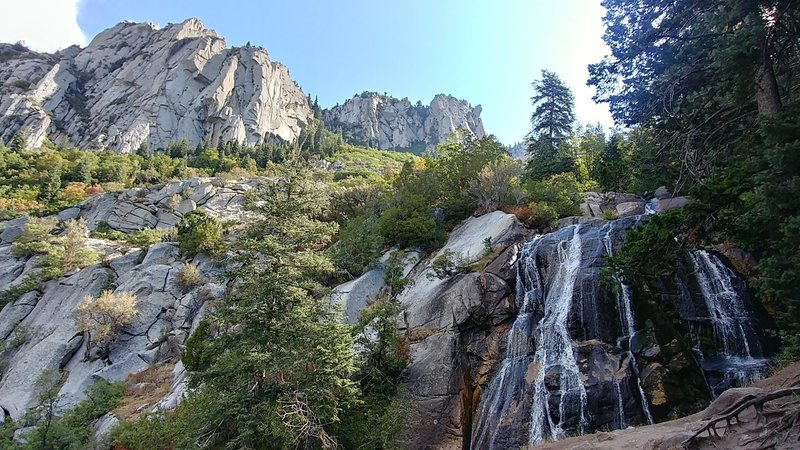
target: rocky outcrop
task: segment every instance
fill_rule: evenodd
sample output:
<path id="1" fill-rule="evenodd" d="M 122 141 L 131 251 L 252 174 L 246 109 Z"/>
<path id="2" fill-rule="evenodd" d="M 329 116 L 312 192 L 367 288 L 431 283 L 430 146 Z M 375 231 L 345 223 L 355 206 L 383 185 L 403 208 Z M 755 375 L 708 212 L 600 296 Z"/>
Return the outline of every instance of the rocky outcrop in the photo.
<path id="1" fill-rule="evenodd" d="M 452 232 L 445 246 L 429 259 L 420 262 L 409 275 L 414 282 L 398 299 L 403 308 L 402 326 L 409 341 L 411 362 L 405 371 L 403 377 L 411 408 L 408 419 L 408 432 L 402 438 L 404 448 L 446 448 L 461 449 L 466 435 L 468 439 L 476 388 L 485 384 L 500 354 L 499 346 L 515 311 L 514 288 L 515 274 L 505 270 L 515 258 L 513 243 L 525 239 L 528 233 L 513 216 L 498 211 L 480 217 L 470 218 Z M 442 279 L 432 277 L 431 259 L 448 250 L 462 256 L 468 264 L 488 257 L 498 264 L 487 264 L 485 270 L 460 274 Z M 490 239 L 495 254 L 487 255 L 483 240 Z"/>
<path id="2" fill-rule="evenodd" d="M 251 145 L 274 139 L 292 141 L 313 117 L 307 98 L 290 76 L 287 68 L 273 61 L 265 49 L 251 46 L 228 48 L 223 39 L 195 18 L 161 28 L 157 24 L 124 22 L 102 32 L 85 48 L 72 47 L 52 55 L 23 51 L 6 53 L 0 47 L 0 58 L 5 59 L 0 70 L 0 135 L 7 143 L 18 130 L 27 133 L 29 147 L 39 147 L 46 136 L 56 142 L 66 141 L 81 148 L 113 149 L 119 152 L 134 152 L 144 143 L 153 149 L 164 148 L 171 142 L 185 138 L 191 146 L 208 140 L 214 145 L 222 141 L 233 140 Z"/>
<path id="3" fill-rule="evenodd" d="M 224 220 L 240 220 L 244 218 L 245 193 L 253 187 L 257 180 L 252 180 L 246 183 L 232 182 L 227 183 L 209 178 L 195 178 L 187 180 L 171 182 L 165 185 L 149 189 L 141 188 L 128 189 L 118 193 L 111 193 L 91 198 L 80 205 L 77 212 L 73 211 L 72 214 L 86 219 L 89 229 L 93 230 L 101 224 L 106 224 L 112 229 L 128 233 L 149 228 L 168 228 L 176 226 L 185 214 L 199 207 Z"/>
<path id="4" fill-rule="evenodd" d="M 178 356 L 182 345 L 196 325 L 207 301 L 225 294 L 225 287 L 218 278 L 220 270 L 201 256 L 190 262 L 197 265 L 207 282 L 185 293 L 175 280 L 183 263 L 178 255 L 176 243 L 161 243 L 146 249 L 108 256 L 104 264 L 91 266 L 71 275 L 47 282 L 43 288 L 26 293 L 5 306 L 0 314 L 0 324 L 7 344 L 3 353 L 4 366 L 0 383 L 0 406 L 16 420 L 37 403 L 38 388 L 35 382 L 47 369 L 63 370 L 68 376 L 59 393 L 59 409 L 69 409 L 83 399 L 87 387 L 99 378 L 114 382 L 123 380 L 129 375 Z M 87 341 L 73 318 L 76 309 L 86 296 L 97 296 L 104 289 L 134 293 L 138 299 L 138 313 L 135 321 L 124 329 L 118 341 L 106 358 L 87 358 Z M 4 254 L 4 259 L 12 256 Z"/>
<path id="5" fill-rule="evenodd" d="M 5 343 L 0 354 L 0 410 L 17 420 L 36 403 L 39 389 L 34 381 L 48 369 L 62 370 L 67 376 L 59 394 L 59 410 L 69 409 L 84 398 L 86 388 L 99 378 L 113 382 L 123 380 L 130 375 L 177 359 L 182 347 L 206 310 L 209 301 L 223 296 L 227 290 L 223 267 L 202 254 L 187 261 L 179 255 L 177 243 L 164 242 L 140 249 L 125 243 L 91 238 L 86 244 L 102 254 L 102 263 L 90 266 L 15 295 L 0 312 L 0 337 Z M 89 199 L 78 207 L 62 211 L 56 217 L 66 220 L 83 217 L 91 231 L 103 224 L 114 230 L 125 232 L 174 226 L 184 214 L 199 207 L 220 218 L 241 221 L 247 214 L 243 211 L 244 194 L 257 180 L 246 183 L 197 178 L 145 189 L 141 188 L 106 194 Z M 109 354 L 104 358 L 87 351 L 87 340 L 74 321 L 75 310 L 86 296 L 95 296 L 107 289 L 135 294 L 138 300 L 138 313 L 134 322 L 125 327 Z M 22 290 L 26 279 L 37 270 L 37 257 L 18 257 L 12 251 L 13 242 L 25 229 L 28 219 L 15 219 L 2 224 L 0 236 L 0 285 L 5 293 L 10 289 Z M 148 408 L 173 408 L 186 390 L 186 376 L 180 361 L 175 367 L 172 386 L 164 399 Z M 195 265 L 201 276 L 200 284 L 186 288 L 176 281 L 184 262 Z"/>
<path id="6" fill-rule="evenodd" d="M 344 136 L 350 143 L 374 146 L 383 149 L 408 149 L 421 150 L 446 142 L 450 134 L 461 128 L 478 137 L 484 137 L 485 131 L 480 116 L 481 106 L 473 107 L 465 101 L 443 94 L 436 95 L 428 107 L 418 102 L 415 106 L 406 98 L 401 100 L 373 92 L 366 92 L 328 110 L 323 111 L 323 119 L 329 129 L 335 130 L 341 129 Z"/>
<path id="7" fill-rule="evenodd" d="M 403 306 L 402 322 L 410 347 L 411 362 L 403 375 L 408 398 L 412 406 L 402 444 L 404 448 L 517 448 L 581 432 L 622 428 L 670 419 L 698 411 L 717 394 L 755 378 L 765 363 L 754 330 L 761 326 L 746 298 L 744 283 L 718 259 L 699 253 L 688 255 L 676 279 L 666 279 L 643 286 L 628 286 L 618 277 L 601 282 L 605 259 L 619 249 L 627 232 L 648 218 L 636 215 L 612 221 L 593 219 L 498 251 L 497 244 L 527 241 L 526 233 L 517 233 L 513 218 L 498 212 L 470 219 L 454 230 L 440 254 L 448 249 L 473 261 L 488 258 L 484 269 L 443 278 L 429 277 L 431 257 L 419 263 L 409 275 L 415 282 L 398 298 Z M 604 195 L 602 207 L 634 204 L 639 212 L 646 202 L 624 194 Z M 496 251 L 488 257 L 475 245 L 491 235 Z M 691 267 L 691 256 L 707 260 L 706 266 Z M 728 318 L 736 317 L 742 327 L 730 330 Z M 707 282 L 712 275 L 719 281 L 712 285 Z M 739 311 L 732 309 L 732 303 L 741 304 Z"/>

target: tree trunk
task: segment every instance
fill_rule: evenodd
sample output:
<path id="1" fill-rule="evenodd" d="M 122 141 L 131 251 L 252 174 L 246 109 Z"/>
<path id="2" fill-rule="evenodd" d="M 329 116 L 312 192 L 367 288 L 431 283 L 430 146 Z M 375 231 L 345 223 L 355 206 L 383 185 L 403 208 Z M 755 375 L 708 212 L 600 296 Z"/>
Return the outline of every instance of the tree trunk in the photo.
<path id="1" fill-rule="evenodd" d="M 775 24 L 768 31 L 762 42 L 760 52 L 760 61 L 758 61 L 755 68 L 756 100 L 759 114 L 768 117 L 772 117 L 779 113 L 782 105 L 772 61 L 774 32 Z M 781 18 L 775 16 L 773 19 L 776 25 Z"/>
<path id="2" fill-rule="evenodd" d="M 776 115 L 781 110 L 781 100 L 779 95 L 777 82 L 770 57 L 765 56 L 764 60 L 756 68 L 756 98 L 759 114 L 769 117 Z"/>

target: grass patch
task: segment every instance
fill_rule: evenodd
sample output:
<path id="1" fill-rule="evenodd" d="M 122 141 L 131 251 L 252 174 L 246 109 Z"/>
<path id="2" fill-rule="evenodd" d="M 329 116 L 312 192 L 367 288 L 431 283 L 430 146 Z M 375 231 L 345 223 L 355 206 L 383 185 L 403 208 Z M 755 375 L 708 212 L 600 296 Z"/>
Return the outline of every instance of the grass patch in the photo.
<path id="1" fill-rule="evenodd" d="M 121 420 L 136 420 L 149 412 L 153 406 L 165 397 L 170 390 L 173 380 L 174 363 L 165 363 L 149 367 L 141 372 L 129 376 L 125 382 L 125 389 L 120 403 L 112 412 Z"/>

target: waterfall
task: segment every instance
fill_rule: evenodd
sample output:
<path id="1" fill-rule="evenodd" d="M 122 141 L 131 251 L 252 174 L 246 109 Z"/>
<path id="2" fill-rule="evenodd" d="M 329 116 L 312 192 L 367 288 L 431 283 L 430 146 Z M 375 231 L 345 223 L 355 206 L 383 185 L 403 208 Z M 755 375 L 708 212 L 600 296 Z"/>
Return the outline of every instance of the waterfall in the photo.
<path id="1" fill-rule="evenodd" d="M 582 432 L 587 425 L 586 412 L 587 397 L 580 371 L 574 356 L 572 340 L 567 326 L 572 303 L 574 287 L 581 260 L 581 237 L 578 231 L 578 225 L 564 229 L 572 233 L 571 239 L 559 241 L 555 247 L 556 258 L 550 268 L 555 271 L 546 284 L 537 265 L 537 252 L 542 241 L 540 236 L 522 247 L 517 265 L 517 300 L 519 312 L 507 336 L 506 356 L 483 397 L 477 416 L 471 448 L 489 449 L 510 447 L 508 442 L 498 443 L 496 436 L 502 424 L 500 419 L 512 415 L 529 422 L 527 441 L 516 442 L 514 446 L 538 444 L 546 439 L 556 439 L 564 435 L 567 420 L 577 413 L 577 429 Z M 552 389 L 547 376 L 557 376 L 557 389 Z M 558 411 L 551 411 L 551 399 L 557 399 Z M 530 408 L 530 413 L 522 417 L 521 408 Z"/>
<path id="2" fill-rule="evenodd" d="M 699 344 L 694 349 L 706 377 L 710 371 L 720 374 L 717 382 L 709 385 L 712 396 L 717 397 L 718 393 L 730 387 L 738 386 L 760 379 L 769 359 L 762 357 L 762 350 L 750 319 L 751 315 L 746 306 L 742 289 L 736 287 L 738 276 L 716 256 L 704 250 L 696 250 L 689 254 L 695 276 L 706 310 L 707 317 L 712 329 L 717 349 L 716 355 L 707 358 Z"/>
<path id="3" fill-rule="evenodd" d="M 633 349 L 637 332 L 632 290 L 618 274 L 610 279 L 618 288 L 612 292 L 601 286 L 600 272 L 627 231 L 641 222 L 644 215 L 604 222 L 573 225 L 543 236 L 538 236 L 521 247 L 516 262 L 516 317 L 508 329 L 502 349 L 504 356 L 487 385 L 483 387 L 471 430 L 470 443 L 473 449 L 501 449 L 527 447 L 575 433 L 582 433 L 610 426 L 622 428 L 632 424 L 654 422 Z M 691 353 L 702 369 L 702 375 L 713 395 L 746 379 L 752 379 L 765 362 L 743 296 L 743 282 L 715 256 L 699 250 L 690 255 L 698 288 L 690 290 L 680 277 L 676 289 L 663 291 L 664 296 L 675 294 L 677 308 L 695 341 Z M 700 337 L 700 330 L 711 330 L 719 342 L 715 345 Z"/>
<path id="4" fill-rule="evenodd" d="M 516 299 L 519 312 L 507 336 L 506 356 L 482 399 L 474 429 L 472 448 L 479 449 L 495 449 L 495 437 L 500 425 L 500 420 L 491 421 L 497 417 L 505 417 L 514 404 L 514 400 L 522 396 L 525 384 L 520 382 L 519 377 L 528 369 L 531 340 L 528 330 L 532 317 L 532 305 L 541 299 L 543 289 L 536 266 L 536 252 L 543 236 L 536 236 L 533 240 L 526 244 L 519 254 L 517 266 L 517 286 Z M 531 288 L 527 291 L 522 288 L 523 283 Z M 527 270 L 521 269 L 523 264 L 531 269 Z"/>
<path id="5" fill-rule="evenodd" d="M 615 396 L 617 404 L 618 422 L 618 429 L 623 429 L 627 427 L 627 423 L 625 417 L 624 408 L 624 404 L 621 392 L 620 385 L 620 379 L 614 384 L 615 392 Z"/>
<path id="6" fill-rule="evenodd" d="M 715 338 L 722 346 L 723 351 L 727 354 L 751 358 L 751 337 L 752 331 L 749 315 L 742 298 L 733 285 L 733 279 L 737 276 L 715 256 L 704 250 L 698 250 L 690 253 L 690 257 L 695 270 L 695 275 L 713 327 Z M 757 341 L 753 340 L 752 344 L 754 348 L 760 351 Z"/>
<path id="7" fill-rule="evenodd" d="M 581 259 L 581 239 L 576 226 L 572 238 L 569 242 L 562 241 L 557 247 L 557 271 L 552 283 L 551 290 L 544 298 L 544 316 L 539 322 L 537 329 L 536 349 L 534 363 L 538 369 L 534 386 L 529 437 L 529 445 L 535 445 L 547 439 L 558 439 L 564 435 L 565 407 L 569 407 L 572 411 L 579 410 L 579 433 L 583 432 L 587 425 L 585 411 L 587 398 L 581 375 L 572 350 L 572 341 L 566 324 L 571 309 L 574 287 Z M 545 374 L 552 369 L 559 369 L 559 406 L 558 411 L 559 423 L 554 423 L 551 413 L 549 400 L 551 393 L 545 383 Z"/>
<path id="8" fill-rule="evenodd" d="M 620 276 L 616 272 L 613 276 L 614 281 L 618 284 L 619 290 L 616 294 L 621 328 L 626 335 L 628 342 L 628 354 L 632 370 L 635 376 L 643 412 L 648 424 L 653 424 L 654 422 L 647 398 L 641 383 L 641 379 L 639 375 L 639 369 L 634 355 L 631 350 L 631 341 L 635 333 L 634 318 L 631 299 L 631 290 L 629 286 L 625 284 Z M 603 239 L 604 246 L 609 257 L 614 255 L 613 233 L 617 222 L 608 222 L 601 231 L 605 231 Z M 637 222 L 641 219 L 637 218 Z"/>

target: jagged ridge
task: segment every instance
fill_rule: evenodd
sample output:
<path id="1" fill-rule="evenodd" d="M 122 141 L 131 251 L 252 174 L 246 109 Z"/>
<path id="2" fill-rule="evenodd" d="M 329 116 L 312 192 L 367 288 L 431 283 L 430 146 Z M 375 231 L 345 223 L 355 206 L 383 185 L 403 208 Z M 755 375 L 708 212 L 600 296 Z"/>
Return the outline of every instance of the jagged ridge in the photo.
<path id="1" fill-rule="evenodd" d="M 369 145 L 384 149 L 423 149 L 445 142 L 451 133 L 461 127 L 477 137 L 484 137 L 485 131 L 480 115 L 482 109 L 480 105 L 473 107 L 467 102 L 449 95 L 439 94 L 434 97 L 429 106 L 423 106 L 420 101 L 415 105 L 410 102 L 408 98 L 399 99 L 374 92 L 364 92 L 348 100 L 342 105 L 323 111 L 323 119 L 329 129 L 341 129 L 346 139 L 352 143 Z"/>
<path id="2" fill-rule="evenodd" d="M 7 60 L 0 73 L 0 136 L 6 141 L 19 130 L 24 129 L 28 134 L 28 146 L 38 147 L 47 135 L 57 143 L 67 138 L 70 144 L 85 148 L 108 148 L 123 152 L 135 151 L 144 142 L 152 148 L 164 148 L 172 141 L 185 137 L 192 146 L 209 139 L 214 146 L 220 141 L 233 140 L 252 145 L 271 139 L 294 140 L 302 128 L 314 118 L 306 97 L 290 76 L 287 68 L 271 60 L 265 49 L 251 46 L 228 48 L 223 38 L 196 18 L 162 28 L 150 22 L 140 23 L 124 22 L 102 32 L 83 50 L 75 46 L 51 55 L 14 50 L 9 45 L 0 49 L 0 59 Z"/>

